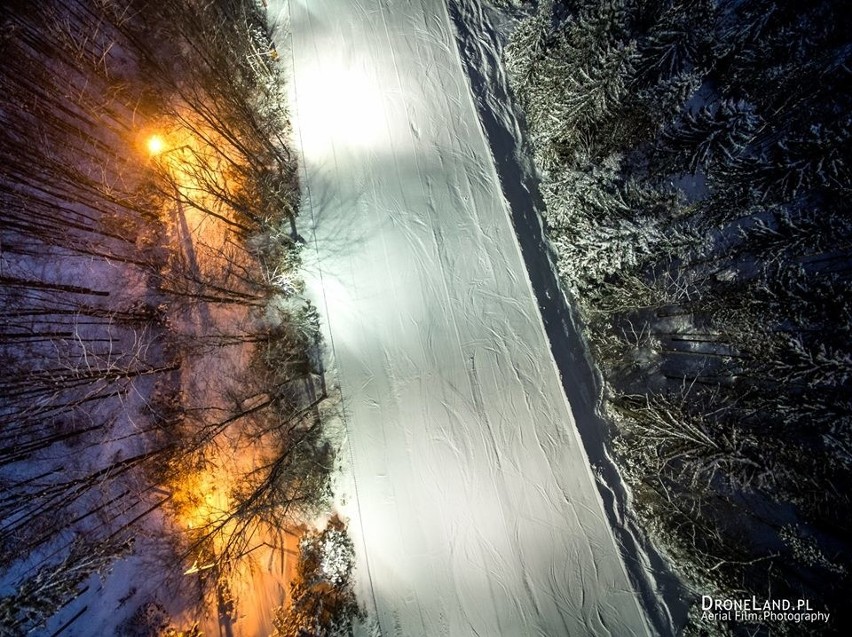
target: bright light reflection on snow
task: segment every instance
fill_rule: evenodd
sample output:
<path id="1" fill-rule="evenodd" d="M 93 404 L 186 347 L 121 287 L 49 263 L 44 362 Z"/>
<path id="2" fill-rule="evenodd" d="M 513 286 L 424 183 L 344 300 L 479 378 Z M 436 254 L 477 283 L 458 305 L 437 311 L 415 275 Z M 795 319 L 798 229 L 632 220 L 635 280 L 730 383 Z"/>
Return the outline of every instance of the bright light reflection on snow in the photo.
<path id="1" fill-rule="evenodd" d="M 366 72 L 355 69 L 333 68 L 304 75 L 307 79 L 300 82 L 298 88 L 299 110 L 298 117 L 303 131 L 323 131 L 322 143 L 344 144 L 362 148 L 372 147 L 385 128 L 385 114 L 382 96 Z M 313 142 L 309 139 L 304 139 L 306 145 Z"/>

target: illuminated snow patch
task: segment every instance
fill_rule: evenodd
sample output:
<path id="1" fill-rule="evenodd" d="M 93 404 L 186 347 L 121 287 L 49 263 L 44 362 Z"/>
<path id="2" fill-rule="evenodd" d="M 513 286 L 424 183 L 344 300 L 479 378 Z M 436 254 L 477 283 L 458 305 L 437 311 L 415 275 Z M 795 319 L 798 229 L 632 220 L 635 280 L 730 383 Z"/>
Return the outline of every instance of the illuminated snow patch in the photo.
<path id="1" fill-rule="evenodd" d="M 299 118 L 302 130 L 323 131 L 326 143 L 344 144 L 361 148 L 371 148 L 385 134 L 386 122 L 384 104 L 380 91 L 366 72 L 355 69 L 336 68 L 329 70 L 314 69 L 299 85 Z"/>

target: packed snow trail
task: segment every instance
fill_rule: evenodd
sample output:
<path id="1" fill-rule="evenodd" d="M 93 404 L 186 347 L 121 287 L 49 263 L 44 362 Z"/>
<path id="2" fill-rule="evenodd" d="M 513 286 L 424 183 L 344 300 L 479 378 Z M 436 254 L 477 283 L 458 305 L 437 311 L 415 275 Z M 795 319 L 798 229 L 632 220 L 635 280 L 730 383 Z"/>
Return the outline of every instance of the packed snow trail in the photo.
<path id="1" fill-rule="evenodd" d="M 314 252 L 308 284 L 328 326 L 327 338 L 342 393 L 357 499 L 346 510 L 359 551 L 358 591 L 385 636 L 641 635 L 649 632 L 647 620 L 625 572 L 555 367 L 491 157 L 479 124 L 444 3 L 440 0 L 294 0 L 268 3 L 272 20 L 290 21 L 293 108 L 305 182 L 302 214 L 313 226 L 303 233 Z"/>

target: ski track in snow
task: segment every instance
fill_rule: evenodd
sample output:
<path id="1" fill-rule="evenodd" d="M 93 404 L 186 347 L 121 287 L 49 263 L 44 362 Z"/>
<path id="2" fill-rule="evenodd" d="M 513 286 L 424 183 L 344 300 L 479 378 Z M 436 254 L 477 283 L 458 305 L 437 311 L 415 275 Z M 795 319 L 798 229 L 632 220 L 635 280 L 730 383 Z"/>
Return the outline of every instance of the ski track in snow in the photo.
<path id="1" fill-rule="evenodd" d="M 481 130 L 445 4 L 437 0 L 282 0 L 269 2 L 271 19 L 289 22 L 292 52 L 291 89 L 304 178 L 303 218 L 312 224 L 309 241 L 317 254 L 308 258 L 308 285 L 327 324 L 327 340 L 342 392 L 357 499 L 346 511 L 359 553 L 358 592 L 384 636 L 648 635 L 649 625 L 625 571 L 556 369 L 488 146 Z"/>

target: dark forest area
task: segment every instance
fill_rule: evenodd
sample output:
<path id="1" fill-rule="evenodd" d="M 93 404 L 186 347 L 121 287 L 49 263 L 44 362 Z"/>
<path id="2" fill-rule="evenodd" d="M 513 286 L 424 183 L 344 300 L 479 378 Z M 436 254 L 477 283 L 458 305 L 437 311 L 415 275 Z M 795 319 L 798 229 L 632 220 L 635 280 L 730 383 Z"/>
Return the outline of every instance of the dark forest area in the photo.
<path id="1" fill-rule="evenodd" d="M 505 55 L 513 89 L 525 114 L 546 207 L 545 225 L 562 282 L 581 313 L 592 354 L 604 377 L 603 409 L 613 424 L 615 451 L 642 522 L 696 596 L 806 599 L 835 614 L 843 610 L 850 589 L 852 461 L 852 338 L 852 217 L 849 213 L 852 118 L 852 13 L 845 2 L 780 0 L 567 0 L 539 2 L 513 33 Z M 702 621 L 698 603 L 693 606 L 688 634 L 825 634 L 826 625 Z"/>

